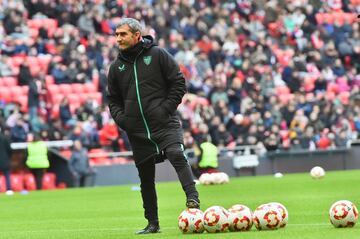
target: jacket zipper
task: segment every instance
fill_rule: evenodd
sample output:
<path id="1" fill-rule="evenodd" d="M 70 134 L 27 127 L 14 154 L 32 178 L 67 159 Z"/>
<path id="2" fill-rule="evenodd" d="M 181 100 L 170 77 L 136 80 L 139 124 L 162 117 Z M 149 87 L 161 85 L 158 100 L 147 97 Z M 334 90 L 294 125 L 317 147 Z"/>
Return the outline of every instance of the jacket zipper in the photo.
<path id="1" fill-rule="evenodd" d="M 136 91 L 138 103 L 140 110 L 141 114 L 144 124 L 147 134 L 147 138 L 155 145 L 157 153 L 158 155 L 160 152 L 159 147 L 157 143 L 151 138 L 151 134 L 150 129 L 146 120 L 143 110 L 141 102 L 140 92 L 139 90 L 138 79 L 137 75 L 136 62 L 138 57 L 141 53 L 140 51 L 139 55 L 135 58 L 133 68 L 134 66 L 135 83 L 136 87 Z"/>

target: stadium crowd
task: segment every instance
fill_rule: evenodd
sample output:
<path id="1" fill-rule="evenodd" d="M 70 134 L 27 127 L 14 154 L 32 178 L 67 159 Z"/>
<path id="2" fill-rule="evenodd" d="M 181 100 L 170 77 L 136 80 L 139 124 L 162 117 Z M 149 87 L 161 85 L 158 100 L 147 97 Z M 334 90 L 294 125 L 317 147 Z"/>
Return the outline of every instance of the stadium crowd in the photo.
<path id="1" fill-rule="evenodd" d="M 125 151 L 130 149 L 126 136 L 113 122 L 106 106 L 106 75 L 108 66 L 117 56 L 118 51 L 114 33 L 117 22 L 124 16 L 136 18 L 144 24 L 147 33 L 154 36 L 159 45 L 165 48 L 174 56 L 186 78 L 188 93 L 178 111 L 182 120 L 186 148 L 191 148 L 202 138 L 209 136 L 216 146 L 230 146 L 263 144 L 267 150 L 286 149 L 322 149 L 347 146 L 349 141 L 359 138 L 360 126 L 360 23 L 355 19 L 360 10 L 360 2 L 356 0 L 269 0 L 239 0 L 235 1 L 207 0 L 140 1 L 102 0 L 82 1 L 28 0 L 0 0 L 0 100 L 0 124 L 10 137 L 12 142 L 26 142 L 29 134 L 40 133 L 44 140 L 59 140 L 66 139 L 79 140 L 88 148 L 106 147 L 114 151 Z M 96 91 L 101 93 L 101 98 L 97 97 Z"/>

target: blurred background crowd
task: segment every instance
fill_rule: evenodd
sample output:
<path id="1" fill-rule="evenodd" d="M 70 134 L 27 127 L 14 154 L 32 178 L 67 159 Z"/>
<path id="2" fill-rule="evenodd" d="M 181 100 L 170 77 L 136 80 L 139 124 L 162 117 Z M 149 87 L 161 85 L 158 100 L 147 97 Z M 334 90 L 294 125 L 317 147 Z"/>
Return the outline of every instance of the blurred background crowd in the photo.
<path id="1" fill-rule="evenodd" d="M 117 57 L 118 51 L 114 33 L 117 22 L 124 16 L 136 18 L 144 25 L 146 33 L 154 37 L 159 46 L 166 48 L 177 60 L 186 79 L 188 92 L 178 110 L 184 129 L 185 146 L 190 149 L 206 136 L 217 146 L 234 147 L 240 145 L 262 145 L 268 150 L 309 149 L 313 150 L 347 146 L 351 140 L 358 139 L 360 130 L 360 23 L 356 20 L 360 10 L 360 0 L 233 0 L 229 1 L 215 0 L 142 0 L 125 1 L 119 0 L 0 0 L 0 125 L 13 142 L 26 142 L 31 134 L 39 133 L 43 140 L 80 140 L 84 146 L 90 149 L 100 148 L 115 152 L 131 150 L 124 132 L 117 128 L 110 116 L 106 104 L 106 75 L 109 64 Z"/>

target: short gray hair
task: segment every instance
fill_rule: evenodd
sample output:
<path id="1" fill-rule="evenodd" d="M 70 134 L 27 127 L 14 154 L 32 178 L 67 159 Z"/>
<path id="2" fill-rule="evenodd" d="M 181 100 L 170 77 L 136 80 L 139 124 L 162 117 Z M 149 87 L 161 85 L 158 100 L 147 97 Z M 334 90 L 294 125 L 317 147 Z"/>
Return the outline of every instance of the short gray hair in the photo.
<path id="1" fill-rule="evenodd" d="M 124 25 L 128 25 L 130 29 L 131 32 L 134 33 L 138 32 L 142 33 L 142 26 L 139 21 L 133 18 L 122 18 L 116 28 L 118 28 Z"/>

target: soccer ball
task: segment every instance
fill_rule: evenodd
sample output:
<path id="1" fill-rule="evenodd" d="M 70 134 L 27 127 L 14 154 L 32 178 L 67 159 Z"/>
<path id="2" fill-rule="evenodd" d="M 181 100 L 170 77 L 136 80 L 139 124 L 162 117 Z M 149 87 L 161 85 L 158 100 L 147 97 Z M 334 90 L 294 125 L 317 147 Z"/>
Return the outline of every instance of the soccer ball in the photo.
<path id="1" fill-rule="evenodd" d="M 356 207 L 351 201 L 345 200 L 341 200 L 336 202 L 330 207 L 329 214 L 330 220 L 333 226 L 336 227 L 353 227 L 356 223 L 358 219 L 358 211 Z"/>
<path id="2" fill-rule="evenodd" d="M 250 230 L 253 224 L 252 218 L 253 218 L 251 210 L 247 207 L 247 206 L 239 204 L 235 204 L 237 205 L 234 205 L 230 208 L 228 210 L 230 214 L 230 231 L 246 231 Z"/>
<path id="3" fill-rule="evenodd" d="M 218 232 L 226 232 L 229 228 L 230 224 L 229 217 L 230 216 L 228 211 L 222 207 L 220 206 L 212 206 L 207 209 L 204 213 L 204 217 L 203 219 L 204 223 L 204 227 L 206 231 L 211 233 Z"/>
<path id="4" fill-rule="evenodd" d="M 220 180 L 221 178 L 220 183 L 222 184 L 229 183 L 229 177 L 226 173 L 222 172 L 217 173 L 220 175 Z"/>
<path id="5" fill-rule="evenodd" d="M 312 168 L 310 172 L 311 177 L 314 179 L 319 179 L 324 177 L 325 175 L 325 171 L 322 167 L 318 166 L 316 166 Z"/>
<path id="6" fill-rule="evenodd" d="M 204 173 L 200 175 L 199 179 L 200 183 L 204 185 L 208 185 L 212 183 L 212 178 L 211 174 L 207 173 Z"/>
<path id="7" fill-rule="evenodd" d="M 218 172 L 216 173 L 212 173 L 211 175 L 213 179 L 213 183 L 216 184 L 221 184 L 228 183 L 229 181 L 229 177 L 226 173 L 222 172 Z"/>
<path id="8" fill-rule="evenodd" d="M 259 206 L 258 206 L 254 212 L 253 215 L 253 221 L 255 225 L 255 227 L 259 230 L 271 230 L 278 229 L 280 226 L 282 219 L 282 214 L 278 208 L 273 205 L 269 204 L 263 204 Z"/>
<path id="9" fill-rule="evenodd" d="M 222 175 L 220 173 L 216 172 L 217 173 L 211 173 L 212 179 L 213 184 L 221 184 L 222 182 Z"/>
<path id="10" fill-rule="evenodd" d="M 276 202 L 273 202 L 269 203 L 269 204 L 275 207 L 280 211 L 282 219 L 280 223 L 280 228 L 284 228 L 287 224 L 288 220 L 288 212 L 286 208 L 283 204 Z"/>
<path id="11" fill-rule="evenodd" d="M 204 231 L 203 218 L 203 213 L 200 209 L 190 208 L 183 211 L 178 218 L 178 225 L 180 230 L 184 233 L 201 233 Z"/>

